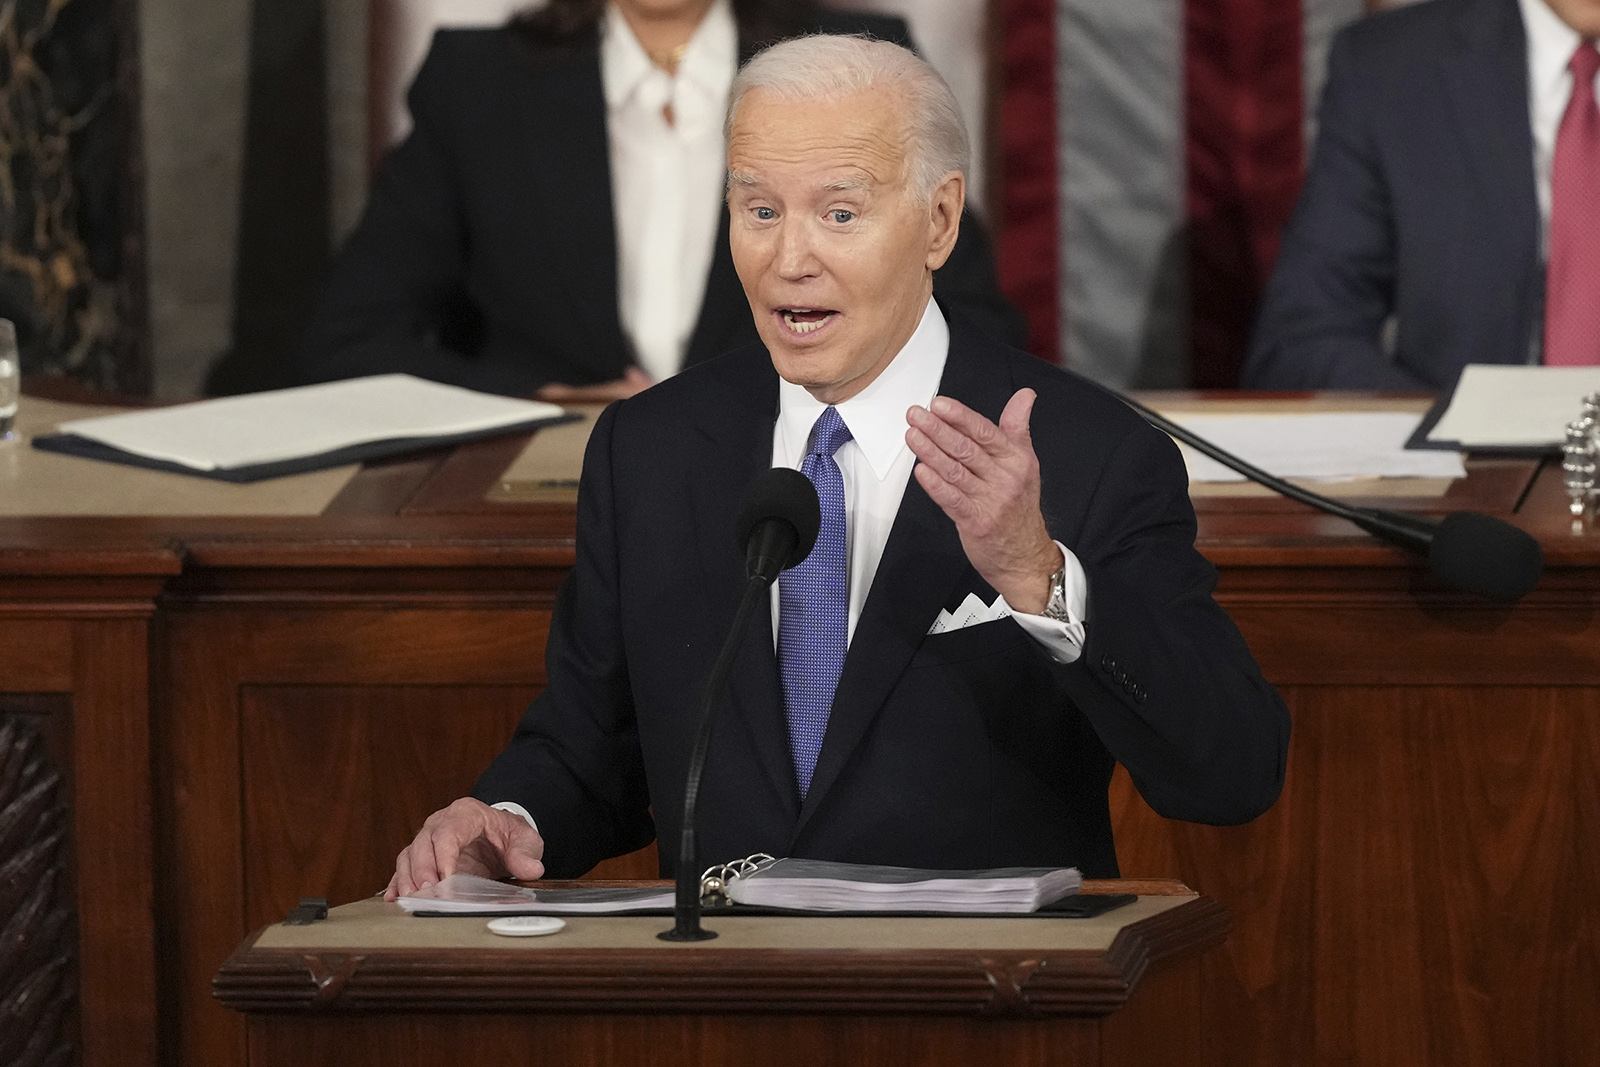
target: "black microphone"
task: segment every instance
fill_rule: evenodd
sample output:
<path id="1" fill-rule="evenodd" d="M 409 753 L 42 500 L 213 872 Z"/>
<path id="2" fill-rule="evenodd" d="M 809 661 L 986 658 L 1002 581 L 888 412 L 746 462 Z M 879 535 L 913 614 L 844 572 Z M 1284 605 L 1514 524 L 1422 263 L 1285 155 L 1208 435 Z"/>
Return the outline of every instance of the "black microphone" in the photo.
<path id="1" fill-rule="evenodd" d="M 1499 519 L 1477 512 L 1455 511 L 1441 520 L 1380 509 L 1355 507 L 1311 491 L 1268 473 L 1124 395 L 1107 390 L 1139 413 L 1150 424 L 1257 483 L 1322 512 L 1347 519 L 1373 535 L 1428 559 L 1431 573 L 1440 583 L 1496 601 L 1515 602 L 1533 590 L 1543 573 L 1543 553 L 1538 541 L 1525 531 Z"/>
<path id="2" fill-rule="evenodd" d="M 799 563 L 809 555 L 820 530 L 820 503 L 814 486 L 802 473 L 786 468 L 774 468 L 757 477 L 747 488 L 735 520 L 734 533 L 736 544 L 745 547 L 747 572 L 750 581 L 760 580 L 763 588 L 775 581 L 781 571 Z"/>
<path id="3" fill-rule="evenodd" d="M 811 553 L 820 529 L 820 503 L 814 486 L 802 473 L 783 467 L 765 471 L 746 488 L 737 514 L 734 532 L 737 544 L 746 552 L 747 583 L 731 628 L 708 679 L 686 780 L 675 891 L 674 927 L 657 935 L 665 941 L 696 941 L 714 938 L 718 935 L 701 927 L 700 880 L 697 867 L 696 824 L 698 794 L 719 698 L 726 685 L 753 612 L 764 602 L 766 592 L 781 572 L 803 561 Z"/>

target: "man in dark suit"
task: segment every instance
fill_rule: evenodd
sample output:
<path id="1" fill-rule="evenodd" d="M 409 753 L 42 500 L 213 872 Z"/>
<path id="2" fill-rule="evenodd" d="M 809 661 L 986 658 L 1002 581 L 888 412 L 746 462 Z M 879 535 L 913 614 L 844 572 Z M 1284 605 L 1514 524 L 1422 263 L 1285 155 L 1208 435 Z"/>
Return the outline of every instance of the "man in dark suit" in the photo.
<path id="1" fill-rule="evenodd" d="M 637 19 L 675 13 L 696 33 L 724 12 L 708 0 L 659 3 L 619 0 L 627 19 L 585 0 L 554 0 L 548 7 L 498 29 L 440 31 L 409 95 L 414 131 L 386 157 L 363 218 L 330 270 L 321 301 L 296 356 L 296 376 L 302 383 L 398 371 L 492 392 L 528 396 L 549 385 L 602 389 L 596 396 L 552 390 L 549 399 L 610 399 L 604 388 L 633 380 L 633 391 L 650 381 L 639 370 L 638 340 L 619 313 L 621 236 L 626 217 L 615 213 L 615 139 L 603 59 Z M 731 261 L 725 214 L 703 234 L 711 262 L 677 268 L 704 278 L 702 301 L 682 349 L 680 365 L 693 365 L 757 338 Z M 843 34 L 864 33 L 905 44 L 908 30 L 901 19 L 832 11 L 796 2 L 738 0 L 732 6 L 739 39 L 729 44 L 724 79 L 765 40 L 806 30 Z M 957 247 L 936 280 L 937 291 L 1001 338 L 1019 346 L 1026 339 L 1022 318 L 999 293 L 988 238 L 969 216 Z M 709 209 L 719 190 L 705 190 Z"/>
<path id="2" fill-rule="evenodd" d="M 997 342 L 932 298 L 932 274 L 953 247 L 965 194 L 966 139 L 950 92 L 924 64 L 896 46 L 833 37 L 789 42 L 753 62 L 734 85 L 729 153 L 732 253 L 763 339 L 607 409 L 592 434 L 580 494 L 577 562 L 559 597 L 547 652 L 549 686 L 469 797 L 433 815 L 398 859 L 391 897 L 461 870 L 516 877 L 570 876 L 659 836 L 675 841 L 699 695 L 744 586 L 743 555 L 729 534 L 743 487 L 769 465 L 797 465 L 818 488 L 824 524 L 812 556 L 780 577 L 772 608 L 744 641 L 707 761 L 698 828 L 703 863 L 765 853 L 934 868 L 1073 864 L 1093 878 L 1117 874 L 1106 789 L 1119 760 L 1148 801 L 1168 817 L 1238 824 L 1269 808 L 1281 789 L 1289 725 L 1285 707 L 1210 594 L 1216 574 L 1197 552 L 1184 468 L 1173 444 L 1096 386 Z"/>
<path id="3" fill-rule="evenodd" d="M 1563 263 L 1563 196 L 1552 196 L 1552 165 L 1565 115 L 1593 108 L 1593 67 L 1582 68 L 1580 55 L 1600 32 L 1600 0 L 1433 0 L 1365 19 L 1343 30 L 1332 47 L 1313 160 L 1260 310 L 1243 384 L 1259 388 L 1443 389 L 1451 386 L 1465 363 L 1573 362 L 1584 356 L 1547 353 L 1547 317 L 1575 313 L 1551 293 L 1565 292 L 1593 309 L 1600 305 L 1600 277 L 1587 265 L 1547 291 L 1546 248 Z M 1566 212 L 1581 211 L 1600 197 L 1600 162 L 1586 179 L 1573 170 Z M 1568 215 L 1577 245 L 1596 223 Z M 1600 361 L 1600 339 L 1587 359 Z M 1578 247 L 1578 262 L 1594 255 Z"/>

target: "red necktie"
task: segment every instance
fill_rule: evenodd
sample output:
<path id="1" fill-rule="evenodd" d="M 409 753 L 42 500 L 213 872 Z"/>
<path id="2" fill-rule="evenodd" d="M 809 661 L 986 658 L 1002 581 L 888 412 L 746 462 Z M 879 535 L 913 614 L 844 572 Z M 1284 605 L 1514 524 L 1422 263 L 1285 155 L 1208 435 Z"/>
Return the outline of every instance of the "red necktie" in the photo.
<path id="1" fill-rule="evenodd" d="M 1547 365 L 1600 365 L 1600 114 L 1595 95 L 1595 77 L 1600 65 L 1600 53 L 1593 42 L 1580 43 L 1568 65 L 1573 77 L 1572 93 L 1557 135 L 1551 178 L 1552 206 L 1549 233 L 1544 360 Z"/>

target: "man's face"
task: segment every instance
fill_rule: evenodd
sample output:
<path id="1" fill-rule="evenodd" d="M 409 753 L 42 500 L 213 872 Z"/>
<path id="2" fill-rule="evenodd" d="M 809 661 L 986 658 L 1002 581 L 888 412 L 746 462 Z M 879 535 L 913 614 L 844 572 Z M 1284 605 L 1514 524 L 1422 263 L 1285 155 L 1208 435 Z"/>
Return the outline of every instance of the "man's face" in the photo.
<path id="1" fill-rule="evenodd" d="M 731 250 L 760 334 L 782 378 L 806 388 L 823 403 L 837 403 L 859 393 L 886 367 L 915 331 L 931 294 L 931 272 L 946 260 L 958 228 L 965 183 L 957 172 L 949 176 L 927 204 L 919 204 L 908 187 L 902 98 L 895 92 L 864 93 L 831 101 L 787 102 L 756 89 L 742 98 L 729 142 Z"/>
<path id="2" fill-rule="evenodd" d="M 1547 5 L 1570 27 L 1582 37 L 1591 39 L 1600 38 L 1600 0 L 1546 0 Z"/>

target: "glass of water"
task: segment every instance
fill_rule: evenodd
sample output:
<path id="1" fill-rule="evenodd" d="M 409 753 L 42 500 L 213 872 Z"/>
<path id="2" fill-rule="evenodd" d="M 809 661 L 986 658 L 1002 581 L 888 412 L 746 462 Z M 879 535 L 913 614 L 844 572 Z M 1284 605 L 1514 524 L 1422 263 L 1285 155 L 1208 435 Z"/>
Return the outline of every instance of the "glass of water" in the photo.
<path id="1" fill-rule="evenodd" d="M 0 318 L 0 441 L 10 440 L 14 438 L 13 428 L 20 396 L 20 364 L 14 324 L 9 320 Z"/>

